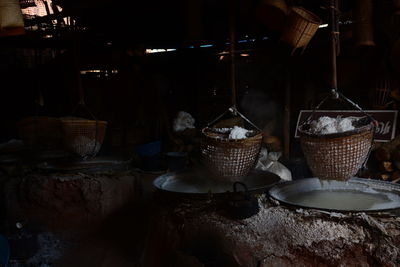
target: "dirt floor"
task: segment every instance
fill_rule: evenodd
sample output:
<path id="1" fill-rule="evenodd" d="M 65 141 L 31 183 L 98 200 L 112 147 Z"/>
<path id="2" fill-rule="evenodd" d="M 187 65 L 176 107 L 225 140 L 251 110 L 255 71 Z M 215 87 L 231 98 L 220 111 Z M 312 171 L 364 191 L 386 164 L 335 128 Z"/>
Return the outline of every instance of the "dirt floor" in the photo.
<path id="1" fill-rule="evenodd" d="M 61 175 L 35 174 L 7 179 L 4 183 L 9 237 L 17 251 L 12 254 L 10 266 L 163 266 L 255 266 L 400 266 L 400 220 L 398 214 L 332 213 L 313 210 L 296 209 L 279 205 L 264 195 L 257 195 L 260 212 L 248 219 L 233 219 L 227 212 L 224 199 L 186 199 L 171 197 L 155 192 L 151 181 L 161 173 L 124 172 L 109 174 L 78 174 L 68 177 Z M 20 223 L 21 229 L 16 228 L 16 222 Z"/>

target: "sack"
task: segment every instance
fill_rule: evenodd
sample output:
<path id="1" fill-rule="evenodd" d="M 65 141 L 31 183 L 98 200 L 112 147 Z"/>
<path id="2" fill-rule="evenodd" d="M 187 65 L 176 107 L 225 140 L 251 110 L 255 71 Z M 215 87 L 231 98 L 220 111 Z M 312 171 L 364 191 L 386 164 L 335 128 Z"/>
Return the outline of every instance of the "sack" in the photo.
<path id="1" fill-rule="evenodd" d="M 184 111 L 180 111 L 175 119 L 173 123 L 173 128 L 175 132 L 178 132 L 183 131 L 186 129 L 193 129 L 195 128 L 194 123 L 195 125 L 195 119 L 188 113 Z"/>
<path id="2" fill-rule="evenodd" d="M 283 180 L 287 181 L 291 181 L 292 180 L 292 176 L 290 170 L 283 165 L 283 164 L 278 161 L 282 153 L 280 152 L 273 152 L 267 153 L 267 149 L 263 148 L 260 153 L 260 155 L 256 168 L 257 169 L 271 172 L 277 175 Z"/>
<path id="3" fill-rule="evenodd" d="M 259 154 L 259 158 L 257 163 L 255 169 L 261 170 L 265 170 L 266 169 L 265 165 L 268 160 L 268 150 L 266 148 L 262 148 Z"/>

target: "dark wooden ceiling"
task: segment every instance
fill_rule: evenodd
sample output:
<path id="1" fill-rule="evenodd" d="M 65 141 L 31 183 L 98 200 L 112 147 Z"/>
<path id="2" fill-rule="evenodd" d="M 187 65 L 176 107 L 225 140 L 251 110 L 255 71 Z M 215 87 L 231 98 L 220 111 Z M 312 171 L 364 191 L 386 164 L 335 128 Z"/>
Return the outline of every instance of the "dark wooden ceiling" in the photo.
<path id="1" fill-rule="evenodd" d="M 269 31 L 256 16 L 256 11 L 262 4 L 263 0 L 183 0 L 167 1 L 163 0 L 141 1 L 85 0 L 53 0 L 58 4 L 62 6 L 65 12 L 77 18 L 77 22 L 94 30 L 97 34 L 109 36 L 114 39 L 121 39 L 141 43 L 147 43 L 180 44 L 193 41 L 227 40 L 229 31 L 229 7 L 232 3 L 236 6 L 235 10 L 236 20 L 236 30 L 239 35 L 262 35 Z M 285 1 L 294 4 L 300 4 L 324 18 L 326 14 L 323 8 L 327 1 L 315 0 L 291 1 Z M 346 4 L 343 8 L 347 9 L 350 2 L 345 0 Z"/>

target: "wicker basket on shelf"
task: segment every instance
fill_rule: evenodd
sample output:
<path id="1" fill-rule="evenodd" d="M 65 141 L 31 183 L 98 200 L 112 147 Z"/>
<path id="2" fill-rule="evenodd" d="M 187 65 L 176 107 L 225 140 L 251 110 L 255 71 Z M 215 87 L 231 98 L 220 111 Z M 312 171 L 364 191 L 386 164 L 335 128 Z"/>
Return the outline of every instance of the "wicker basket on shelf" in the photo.
<path id="1" fill-rule="evenodd" d="M 202 129 L 201 148 L 201 153 L 203 161 L 207 169 L 213 174 L 215 178 L 223 180 L 240 180 L 240 178 L 245 176 L 249 173 L 256 163 L 261 148 L 262 138 L 261 130 L 253 130 L 249 137 L 242 139 L 229 139 L 227 134 L 213 131 L 214 128 L 206 127 Z"/>
<path id="2" fill-rule="evenodd" d="M 281 41 L 293 47 L 292 54 L 297 48 L 301 48 L 305 49 L 312 38 L 318 29 L 321 23 L 321 19 L 317 16 L 309 11 L 303 8 L 299 7 L 293 7 L 289 13 L 287 19 L 286 23 L 281 36 Z"/>
<path id="3" fill-rule="evenodd" d="M 320 179 L 331 180 L 341 180 L 345 181 L 354 176 L 366 161 L 371 148 L 375 129 L 371 119 L 367 117 L 359 120 L 359 124 L 355 130 L 339 133 L 326 134 L 324 135 L 307 132 L 309 124 L 303 124 L 298 130 L 302 149 L 307 162 L 313 174 Z"/>
<path id="4" fill-rule="evenodd" d="M 62 141 L 61 134 L 61 124 L 59 119 L 50 117 L 42 116 L 33 116 L 24 118 L 17 122 L 16 126 L 18 134 L 23 141 L 25 145 L 29 146 L 49 148 L 54 148 L 59 147 Z"/>
<path id="5" fill-rule="evenodd" d="M 62 118 L 61 120 L 63 133 L 64 143 L 65 150 L 74 154 L 78 155 L 83 158 L 88 158 L 96 156 L 100 149 L 102 145 L 106 131 L 107 123 L 106 121 L 91 120 L 76 118 Z"/>

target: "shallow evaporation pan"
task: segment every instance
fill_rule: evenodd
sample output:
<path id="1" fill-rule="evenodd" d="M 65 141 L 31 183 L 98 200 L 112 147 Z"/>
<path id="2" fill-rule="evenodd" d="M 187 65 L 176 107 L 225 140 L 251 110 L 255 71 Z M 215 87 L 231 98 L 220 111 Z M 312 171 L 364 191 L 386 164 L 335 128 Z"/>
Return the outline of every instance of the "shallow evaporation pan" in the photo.
<path id="1" fill-rule="evenodd" d="M 352 211 L 357 212 L 380 211 L 391 210 L 400 208 L 400 186 L 392 183 L 362 178 L 353 178 L 348 181 L 323 181 L 317 178 L 305 178 L 307 179 L 296 180 L 279 184 L 273 187 L 269 192 L 270 196 L 279 201 L 286 204 L 307 208 L 311 208 L 336 211 Z"/>
<path id="2" fill-rule="evenodd" d="M 153 181 L 153 185 L 159 190 L 173 194 L 197 195 L 220 194 L 233 191 L 233 182 L 228 180 L 225 181 L 212 179 L 212 177 L 204 171 L 192 170 L 170 173 L 159 176 Z M 239 181 L 244 183 L 251 192 L 259 191 L 264 192 L 273 185 L 280 181 L 280 177 L 275 174 L 269 172 L 259 171 L 253 171 Z"/>

